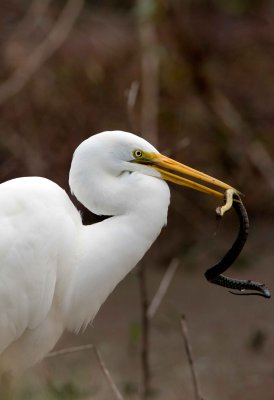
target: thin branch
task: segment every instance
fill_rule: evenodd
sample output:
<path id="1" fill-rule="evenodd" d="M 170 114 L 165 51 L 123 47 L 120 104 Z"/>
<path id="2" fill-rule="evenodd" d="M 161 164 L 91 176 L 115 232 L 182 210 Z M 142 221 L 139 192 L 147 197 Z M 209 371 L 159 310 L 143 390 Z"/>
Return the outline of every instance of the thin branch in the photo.
<path id="1" fill-rule="evenodd" d="M 47 168 L 47 163 L 38 148 L 31 145 L 24 137 L 17 132 L 10 129 L 6 129 L 1 132 L 1 139 L 0 141 L 1 145 L 9 149 L 13 156 L 23 162 L 26 166 L 29 174 L 35 174 L 43 176 Z"/>
<path id="2" fill-rule="evenodd" d="M 141 72 L 142 76 L 141 83 L 142 94 L 141 111 L 141 131 L 143 136 L 151 143 L 157 147 L 158 141 L 158 112 L 159 106 L 158 102 L 159 96 L 159 63 L 160 59 L 159 54 L 157 33 L 155 23 L 155 16 L 148 13 L 148 15 L 142 16 L 139 17 L 139 33 L 141 48 Z M 138 9 L 143 10 L 147 8 L 148 0 L 137 0 Z"/>
<path id="3" fill-rule="evenodd" d="M 76 352 L 80 352 L 88 350 L 94 349 L 94 345 L 92 344 L 88 344 L 86 345 L 76 346 L 62 349 L 54 351 L 51 352 L 46 355 L 45 358 L 49 358 L 71 354 Z"/>
<path id="4" fill-rule="evenodd" d="M 236 109 L 231 101 L 222 93 L 215 90 L 214 93 L 214 97 L 211 104 L 216 115 L 223 121 L 230 132 L 239 134 L 243 137 L 247 138 L 245 143 L 246 153 L 251 164 L 255 166 L 260 172 L 262 176 L 269 185 L 272 191 L 274 191 L 274 179 L 273 177 L 274 163 L 270 155 L 262 142 L 257 141 L 252 141 L 253 133 L 252 128 L 244 118 L 240 112 Z"/>
<path id="5" fill-rule="evenodd" d="M 32 53 L 30 57 L 15 70 L 14 74 L 3 83 L 0 85 L 0 105 L 2 104 L 22 90 L 32 77 L 41 67 L 56 51 L 61 46 L 68 36 L 82 9 L 84 4 L 84 0 L 68 0 L 48 36 Z"/>
<path id="6" fill-rule="evenodd" d="M 142 377 L 142 396 L 144 400 L 147 399 L 150 389 L 150 379 L 149 356 L 149 322 L 147 314 L 148 304 L 148 298 L 146 280 L 145 260 L 140 265 L 139 276 L 138 274 L 139 280 L 140 297 L 141 305 L 141 326 L 142 332 L 141 355 Z M 134 131 L 135 125 L 133 117 L 136 104 L 137 95 L 139 90 L 139 84 L 133 81 L 127 94 L 127 113 L 129 129 L 130 131 Z"/>
<path id="7" fill-rule="evenodd" d="M 181 329 L 184 341 L 185 347 L 186 352 L 191 372 L 193 385 L 194 388 L 195 400 L 203 400 L 203 398 L 201 394 L 200 386 L 198 380 L 197 374 L 195 368 L 194 360 L 193 356 L 192 349 L 189 337 L 187 324 L 185 316 L 182 316 L 180 321 L 181 325 Z"/>
<path id="8" fill-rule="evenodd" d="M 139 18 L 138 22 L 141 51 L 141 117 L 140 124 L 143 137 L 155 146 L 158 146 L 158 128 L 159 98 L 159 61 L 158 40 L 156 28 L 154 12 L 143 10 L 148 10 L 147 4 L 148 0 L 137 0 L 136 4 L 139 11 Z M 150 345 L 149 338 L 149 332 L 150 328 L 149 319 L 147 314 L 148 306 L 147 282 L 145 269 L 146 265 L 145 260 L 141 263 L 139 276 L 141 300 L 142 324 L 142 348 L 141 353 L 143 380 L 143 391 L 142 395 L 144 400 L 147 399 L 151 390 L 151 374 L 149 362 Z"/>
<path id="9" fill-rule="evenodd" d="M 274 162 L 271 157 L 265 146 L 260 141 L 254 141 L 248 146 L 247 151 L 250 162 L 258 169 L 265 180 L 269 185 L 272 191 L 274 192 L 274 177 L 273 173 L 274 169 Z"/>
<path id="10" fill-rule="evenodd" d="M 124 400 L 123 397 L 117 387 L 110 373 L 105 364 L 99 351 L 93 344 L 88 344 L 86 345 L 76 346 L 62 349 L 60 350 L 54 351 L 48 354 L 45 358 L 52 358 L 58 356 L 62 356 L 71 354 L 76 352 L 80 352 L 88 350 L 94 350 L 97 359 L 101 369 L 114 395 L 116 399 L 117 400 Z"/>
<path id="11" fill-rule="evenodd" d="M 21 39 L 22 36 L 26 37 L 41 23 L 51 1 L 52 0 L 33 0 L 30 6 L 20 22 L 18 24 L 12 32 L 8 40 L 9 41 L 8 46 L 12 43 Z"/>
<path id="12" fill-rule="evenodd" d="M 132 132 L 135 132 L 136 128 L 135 113 L 135 109 L 137 97 L 139 92 L 139 88 L 140 86 L 138 81 L 133 81 L 127 93 L 127 113 L 129 130 Z"/>
<path id="13" fill-rule="evenodd" d="M 140 293 L 141 303 L 141 319 L 142 333 L 141 356 L 142 371 L 143 379 L 142 396 L 144 400 L 148 398 L 150 392 L 151 382 L 151 378 L 149 360 L 150 347 L 149 344 L 149 335 L 150 327 L 148 315 L 147 313 L 148 309 L 147 279 L 146 278 L 146 265 L 144 260 L 140 265 L 139 276 Z"/>
<path id="14" fill-rule="evenodd" d="M 191 142 L 189 137 L 183 137 L 182 139 L 177 142 L 174 146 L 164 149 L 163 152 L 166 156 L 170 156 L 176 152 L 183 149 L 187 148 L 190 144 Z"/>
<path id="15" fill-rule="evenodd" d="M 117 400 L 124 400 L 114 381 L 111 376 L 109 371 L 106 366 L 99 351 L 96 347 L 94 347 L 94 351 L 100 366 L 105 377 L 114 395 Z"/>
<path id="16" fill-rule="evenodd" d="M 162 302 L 165 295 L 170 285 L 179 265 L 179 260 L 175 258 L 173 258 L 170 263 L 166 270 L 158 288 L 147 310 L 147 318 L 152 319 L 155 315 L 159 307 Z"/>

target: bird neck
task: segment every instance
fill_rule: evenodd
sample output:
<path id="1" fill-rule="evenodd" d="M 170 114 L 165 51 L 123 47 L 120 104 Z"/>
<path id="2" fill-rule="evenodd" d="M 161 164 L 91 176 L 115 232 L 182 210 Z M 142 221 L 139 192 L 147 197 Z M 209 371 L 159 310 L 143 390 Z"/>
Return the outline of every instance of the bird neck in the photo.
<path id="1" fill-rule="evenodd" d="M 68 329 L 76 331 L 88 324 L 94 317 L 103 303 L 116 286 L 125 276 L 140 260 L 155 240 L 166 223 L 169 200 L 169 190 L 165 182 L 151 178 L 152 184 L 150 195 L 136 200 L 136 206 L 122 215 L 112 217 L 101 222 L 90 226 L 83 226 L 80 241 L 78 260 L 68 297 L 69 301 L 68 312 Z"/>

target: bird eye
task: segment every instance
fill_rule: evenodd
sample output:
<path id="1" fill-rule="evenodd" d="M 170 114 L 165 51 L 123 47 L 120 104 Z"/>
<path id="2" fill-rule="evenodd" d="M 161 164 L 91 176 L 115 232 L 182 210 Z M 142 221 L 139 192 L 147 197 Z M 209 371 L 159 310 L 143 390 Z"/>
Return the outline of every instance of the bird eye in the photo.
<path id="1" fill-rule="evenodd" d="M 143 156 L 143 152 L 140 150 L 138 149 L 133 152 L 133 156 L 136 158 L 139 158 Z"/>

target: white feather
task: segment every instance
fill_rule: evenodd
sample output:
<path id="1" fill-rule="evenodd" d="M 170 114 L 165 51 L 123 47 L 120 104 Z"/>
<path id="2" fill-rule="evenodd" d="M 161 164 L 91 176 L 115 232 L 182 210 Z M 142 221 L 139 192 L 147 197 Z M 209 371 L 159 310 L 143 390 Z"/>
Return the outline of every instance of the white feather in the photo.
<path id="1" fill-rule="evenodd" d="M 35 177 L 15 179 L 0 185 L 0 371 L 10 370 L 15 371 L 31 366 L 45 356 L 53 347 L 65 329 L 77 331 L 92 320 L 107 297 L 118 283 L 136 264 L 143 256 L 159 234 L 166 222 L 170 193 L 167 185 L 151 167 L 130 163 L 132 152 L 136 148 L 157 152 L 149 143 L 134 135 L 123 132 L 106 132 L 91 137 L 80 145 L 74 156 L 70 173 L 70 187 L 81 202 L 94 213 L 114 216 L 104 221 L 90 226 L 83 226 L 80 215 L 65 192 L 56 184 L 46 179 Z"/>

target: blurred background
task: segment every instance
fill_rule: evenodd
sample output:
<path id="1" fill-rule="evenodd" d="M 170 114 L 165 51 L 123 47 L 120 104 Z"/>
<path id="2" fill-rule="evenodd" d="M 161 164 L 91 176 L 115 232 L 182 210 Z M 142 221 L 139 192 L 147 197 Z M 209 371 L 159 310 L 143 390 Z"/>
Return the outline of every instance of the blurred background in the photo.
<path id="1" fill-rule="evenodd" d="M 2 0 L 0 18 L 0 178 L 1 182 L 20 176 L 37 175 L 52 179 L 68 191 L 68 173 L 73 152 L 80 142 L 92 134 L 106 130 L 129 130 L 143 136 L 157 146 L 161 152 L 231 184 L 245 194 L 244 201 L 250 217 L 251 230 L 248 242 L 242 254 L 229 274 L 238 278 L 248 278 L 264 282 L 273 290 L 274 270 L 273 240 L 274 188 L 273 150 L 274 146 L 274 2 L 269 0 L 56 0 Z M 199 381 L 204 400 L 274 399 L 274 316 L 273 301 L 257 297 L 238 297 L 206 282 L 203 273 L 220 258 L 231 245 L 237 231 L 237 220 L 231 211 L 218 225 L 215 218 L 216 200 L 190 190 L 171 187 L 172 195 L 168 224 L 144 260 L 148 302 L 152 299 L 164 274 L 176 257 L 179 262 L 168 290 L 149 325 L 149 362 L 150 376 L 149 393 L 142 396 L 142 299 L 140 293 L 140 266 L 130 273 L 109 298 L 91 326 L 83 333 L 76 336 L 67 332 L 58 344 L 58 348 L 90 343 L 97 345 L 112 376 L 125 399 L 194 399 L 193 386 L 180 328 L 180 315 L 186 315 Z M 114 398 L 93 351 L 84 351 L 50 358 L 26 373 L 17 384 L 17 399 L 109 399 Z M 98 222 L 99 218 L 86 211 L 72 198 L 78 208 L 82 209 L 85 223 Z"/>

